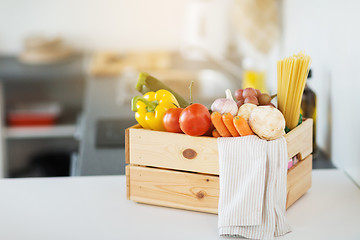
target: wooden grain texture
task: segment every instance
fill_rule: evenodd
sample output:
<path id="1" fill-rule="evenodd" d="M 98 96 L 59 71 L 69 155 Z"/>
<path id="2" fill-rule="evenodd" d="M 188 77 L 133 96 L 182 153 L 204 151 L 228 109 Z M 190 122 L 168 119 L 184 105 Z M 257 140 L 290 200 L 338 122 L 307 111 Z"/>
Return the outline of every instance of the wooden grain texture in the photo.
<path id="1" fill-rule="evenodd" d="M 130 166 L 130 171 L 127 172 L 130 180 L 130 199 L 137 202 L 168 207 L 211 213 L 217 213 L 219 193 L 219 177 L 211 175 L 190 173 L 178 171 L 136 166 Z M 287 182 L 287 209 L 311 187 L 311 179 L 312 157 L 311 155 L 304 160 L 300 162 L 294 167 L 288 171 Z"/>
<path id="2" fill-rule="evenodd" d="M 136 166 L 130 166 L 130 199 L 137 202 L 176 208 L 198 211 L 212 213 L 217 213 L 217 208 L 219 192 L 219 179 L 217 176 L 213 176 L 176 171 Z"/>
<path id="3" fill-rule="evenodd" d="M 130 154 L 129 147 L 130 149 L 129 140 L 129 129 L 128 127 L 125 131 L 125 163 L 128 164 L 130 163 Z"/>
<path id="4" fill-rule="evenodd" d="M 312 153 L 312 138 L 313 130 L 312 132 L 313 124 L 313 120 L 311 119 L 306 119 L 302 124 L 295 128 L 287 134 L 285 136 L 287 143 L 287 144 L 289 159 L 298 154 L 300 154 L 301 158 L 299 159 L 305 159 L 308 155 Z"/>
<path id="5" fill-rule="evenodd" d="M 310 190 L 310 188 L 312 184 L 312 155 L 310 155 L 289 170 L 288 172 L 287 181 L 287 202 L 286 204 L 287 208 L 290 206 L 306 193 L 309 188 Z"/>
<path id="6" fill-rule="evenodd" d="M 130 200 L 130 165 L 126 165 L 128 166 L 125 166 L 126 183 L 126 194 L 127 200 Z"/>
<path id="7" fill-rule="evenodd" d="M 141 129 L 130 128 L 129 131 L 130 136 L 129 143 L 130 147 L 129 151 L 130 155 L 130 163 L 136 165 L 160 167 L 164 168 L 212 174 L 218 174 L 218 151 L 216 139 L 209 137 L 193 137 L 189 135 Z M 192 150 L 196 152 L 195 157 L 189 158 L 185 153 Z"/>
<path id="8" fill-rule="evenodd" d="M 131 164 L 157 167 L 195 172 L 219 175 L 218 150 L 216 138 L 210 137 L 194 137 L 183 134 L 155 131 L 143 129 L 137 125 L 128 129 L 128 134 L 126 142 L 129 149 L 126 148 L 126 158 Z M 312 152 L 312 119 L 307 119 L 300 125 L 287 134 L 285 136 L 287 143 L 289 159 L 295 155 L 300 154 L 302 160 Z M 196 154 L 192 154 L 193 157 L 188 157 L 187 152 L 192 152 L 193 149 Z"/>

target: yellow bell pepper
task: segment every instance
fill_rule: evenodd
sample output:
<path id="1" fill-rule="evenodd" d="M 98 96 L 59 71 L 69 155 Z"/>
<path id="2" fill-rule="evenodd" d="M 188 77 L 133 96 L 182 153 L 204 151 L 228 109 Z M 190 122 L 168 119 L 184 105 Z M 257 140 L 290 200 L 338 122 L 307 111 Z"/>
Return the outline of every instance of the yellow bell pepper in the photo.
<path id="1" fill-rule="evenodd" d="M 171 108 L 175 108 L 179 105 L 176 99 L 172 93 L 163 89 L 161 89 L 155 92 L 148 92 L 142 96 L 137 96 L 132 99 L 132 109 L 135 113 L 135 117 L 137 121 L 142 127 L 146 129 L 150 129 L 160 131 L 165 131 L 163 124 L 163 117 L 166 111 Z"/>

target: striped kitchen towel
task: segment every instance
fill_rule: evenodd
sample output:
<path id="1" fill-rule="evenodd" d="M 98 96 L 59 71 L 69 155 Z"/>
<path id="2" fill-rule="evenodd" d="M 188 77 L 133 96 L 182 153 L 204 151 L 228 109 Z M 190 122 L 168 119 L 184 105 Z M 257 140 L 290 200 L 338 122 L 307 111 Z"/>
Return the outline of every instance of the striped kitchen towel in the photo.
<path id="1" fill-rule="evenodd" d="M 290 227 L 287 222 L 285 217 L 286 203 L 286 189 L 287 165 L 288 161 L 286 140 L 282 137 L 276 140 L 270 141 L 263 140 L 255 136 L 245 136 L 247 137 L 218 138 L 220 177 L 220 193 L 218 209 L 218 224 L 220 236 L 243 237 L 257 239 L 272 239 L 276 236 L 280 236 L 290 232 Z"/>

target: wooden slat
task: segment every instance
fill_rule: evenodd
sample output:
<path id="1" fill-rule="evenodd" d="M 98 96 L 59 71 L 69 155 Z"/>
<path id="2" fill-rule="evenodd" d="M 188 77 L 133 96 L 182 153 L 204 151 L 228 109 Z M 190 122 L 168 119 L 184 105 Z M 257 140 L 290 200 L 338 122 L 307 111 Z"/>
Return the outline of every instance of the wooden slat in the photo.
<path id="1" fill-rule="evenodd" d="M 312 183 L 312 155 L 307 156 L 304 160 L 300 162 L 288 171 L 287 182 L 287 202 L 286 204 L 287 208 L 290 206 L 306 193 L 309 188 L 311 187 Z"/>
<path id="2" fill-rule="evenodd" d="M 130 199 L 137 202 L 169 207 L 191 210 L 210 213 L 217 213 L 219 193 L 219 177 L 217 176 L 176 171 L 145 167 L 135 166 L 130 166 L 130 171 L 126 174 L 130 174 Z M 304 160 L 300 162 L 288 172 L 287 183 L 287 208 L 289 207 L 311 187 L 311 180 L 312 157 L 311 155 Z"/>
<path id="3" fill-rule="evenodd" d="M 298 154 L 302 155 L 301 156 L 300 160 L 304 159 L 312 153 L 312 136 L 313 120 L 311 119 L 307 119 L 300 125 L 291 131 L 287 134 L 285 136 L 287 143 L 287 144 L 289 159 Z"/>
<path id="4" fill-rule="evenodd" d="M 183 172 L 136 166 L 130 166 L 130 182 L 131 180 L 130 190 L 131 194 L 130 199 L 137 202 L 170 207 L 197 211 L 213 213 L 217 213 L 217 208 L 219 192 L 219 181 L 217 176 L 213 176 L 201 174 L 196 174 Z"/>
<path id="5" fill-rule="evenodd" d="M 130 163 L 130 153 L 129 136 L 130 138 L 129 133 L 129 129 L 128 127 L 125 131 L 125 163 L 128 164 Z"/>
<path id="6" fill-rule="evenodd" d="M 173 169 L 205 173 L 214 174 L 218 174 L 218 151 L 216 139 L 209 137 L 193 137 L 188 135 L 140 129 L 130 128 L 130 163 L 138 165 L 159 167 Z M 183 156 L 183 152 L 188 149 L 192 149 L 196 151 L 196 157 L 189 159 Z"/>
<path id="7" fill-rule="evenodd" d="M 131 164 L 189 171 L 219 175 L 218 150 L 216 138 L 208 137 L 193 137 L 183 134 L 170 133 L 143 129 L 137 125 L 128 130 L 127 145 L 131 147 L 126 149 L 126 158 Z M 288 148 L 289 159 L 299 153 L 302 160 L 312 152 L 312 119 L 307 119 L 300 125 L 285 136 Z M 191 158 L 187 158 L 182 154 L 186 149 L 192 153 L 192 150 L 196 152 L 195 157 L 193 153 Z"/>
<path id="8" fill-rule="evenodd" d="M 130 200 L 130 165 L 126 165 L 128 166 L 125 166 L 126 182 L 126 194 L 127 200 Z"/>

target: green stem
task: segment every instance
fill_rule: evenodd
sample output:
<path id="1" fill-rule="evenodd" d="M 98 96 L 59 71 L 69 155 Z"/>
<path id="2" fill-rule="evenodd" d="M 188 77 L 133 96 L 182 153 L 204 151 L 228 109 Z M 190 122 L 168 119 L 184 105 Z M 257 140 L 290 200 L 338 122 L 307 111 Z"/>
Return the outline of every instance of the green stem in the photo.
<path id="1" fill-rule="evenodd" d="M 275 98 L 276 96 L 277 98 L 277 94 L 273 94 L 275 95 L 271 95 L 271 99 Z"/>
<path id="2" fill-rule="evenodd" d="M 145 94 L 150 91 L 154 91 L 155 92 L 161 89 L 163 89 L 167 90 L 173 94 L 177 100 L 181 108 L 185 108 L 190 105 L 189 104 L 184 98 L 165 84 L 159 80 L 145 72 L 141 72 L 139 75 L 137 83 L 135 88 L 142 94 Z"/>
<path id="3" fill-rule="evenodd" d="M 190 105 L 193 104 L 193 99 L 192 90 L 194 82 L 195 81 L 191 81 L 189 88 L 190 90 Z"/>
<path id="4" fill-rule="evenodd" d="M 138 111 L 137 107 L 136 105 L 138 101 L 141 101 L 146 105 L 148 113 L 149 112 L 154 112 L 158 104 L 154 102 L 152 102 L 148 100 L 141 96 L 136 96 L 134 97 L 133 98 L 131 104 L 132 111 L 134 112 Z"/>
<path id="5" fill-rule="evenodd" d="M 149 74 L 144 72 L 142 72 L 139 74 L 138 81 L 135 88 L 136 88 L 136 90 L 143 94 L 144 94 L 149 91 L 150 91 L 147 86 L 146 80 L 149 76 Z"/>

